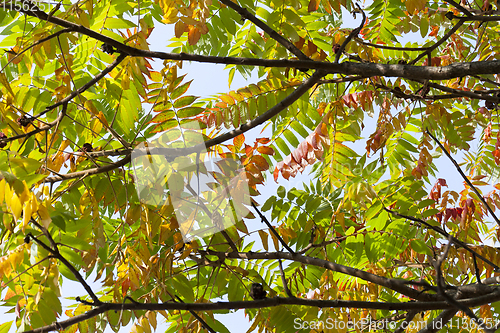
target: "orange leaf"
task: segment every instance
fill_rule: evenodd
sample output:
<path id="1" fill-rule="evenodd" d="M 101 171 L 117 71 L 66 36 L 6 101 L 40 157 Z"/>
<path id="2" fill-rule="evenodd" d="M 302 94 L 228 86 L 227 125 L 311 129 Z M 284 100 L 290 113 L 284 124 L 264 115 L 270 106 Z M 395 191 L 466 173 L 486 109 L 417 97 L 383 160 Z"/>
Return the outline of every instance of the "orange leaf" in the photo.
<path id="1" fill-rule="evenodd" d="M 439 30 L 439 26 L 432 26 L 432 30 L 429 34 L 429 36 L 437 36 L 437 34 Z"/>
<path id="2" fill-rule="evenodd" d="M 268 138 L 257 138 L 256 140 L 257 142 L 262 144 L 266 144 L 270 142 L 270 139 Z"/>
<path id="3" fill-rule="evenodd" d="M 275 168 L 274 173 L 273 171 L 273 176 L 276 183 L 279 175 L 279 172 L 282 166 L 283 166 L 283 162 L 280 162 Z M 280 166 L 280 169 L 278 169 L 278 166 Z"/>
<path id="4" fill-rule="evenodd" d="M 274 155 L 275 153 L 274 149 L 270 147 L 266 146 L 261 146 L 257 148 L 257 151 L 262 154 L 270 155 Z"/>
<path id="5" fill-rule="evenodd" d="M 200 31 L 197 27 L 191 26 L 189 28 L 188 37 L 188 41 L 190 45 L 194 45 L 197 43 L 201 36 L 201 32 Z"/>
<path id="6" fill-rule="evenodd" d="M 236 149 L 239 150 L 243 144 L 245 140 L 245 138 L 243 134 L 239 135 L 233 139 L 233 143 Z"/>
<path id="7" fill-rule="evenodd" d="M 250 146 L 246 144 L 245 145 L 245 152 L 247 156 L 248 157 L 252 157 L 253 155 L 253 148 Z"/>
<path id="8" fill-rule="evenodd" d="M 222 95 L 218 97 L 221 99 L 221 100 L 229 105 L 234 105 L 235 103 L 235 102 L 234 98 L 228 95 Z"/>

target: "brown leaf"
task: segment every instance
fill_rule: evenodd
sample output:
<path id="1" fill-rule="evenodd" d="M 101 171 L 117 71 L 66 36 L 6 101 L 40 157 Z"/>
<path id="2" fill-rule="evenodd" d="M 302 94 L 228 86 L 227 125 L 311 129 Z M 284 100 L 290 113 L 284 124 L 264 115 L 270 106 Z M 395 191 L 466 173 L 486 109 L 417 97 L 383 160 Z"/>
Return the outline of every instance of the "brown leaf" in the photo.
<path id="1" fill-rule="evenodd" d="M 180 38 L 184 32 L 188 31 L 187 26 L 185 23 L 180 20 L 178 20 L 175 25 L 175 36 L 178 38 Z"/>
<path id="2" fill-rule="evenodd" d="M 321 0 L 310 0 L 308 7 L 308 12 L 317 11 L 319 7 L 320 1 Z"/>
<path id="3" fill-rule="evenodd" d="M 266 146 L 261 146 L 257 148 L 257 151 L 262 154 L 270 155 L 274 155 L 275 153 L 274 149 L 270 147 Z"/>

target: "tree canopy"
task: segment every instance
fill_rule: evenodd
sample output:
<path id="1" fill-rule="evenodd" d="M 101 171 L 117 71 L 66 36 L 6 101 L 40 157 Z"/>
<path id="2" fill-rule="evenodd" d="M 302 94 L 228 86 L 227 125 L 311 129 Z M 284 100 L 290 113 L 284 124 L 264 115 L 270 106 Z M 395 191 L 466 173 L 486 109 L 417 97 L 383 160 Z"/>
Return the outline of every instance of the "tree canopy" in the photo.
<path id="1" fill-rule="evenodd" d="M 168 332 L 229 331 L 214 316 L 243 308 L 253 330 L 269 332 L 323 331 L 328 332 L 364 331 L 467 332 L 484 329 L 493 333 L 500 325 L 499 219 L 494 213 L 500 206 L 500 134 L 498 109 L 500 100 L 500 15 L 496 1 L 410 0 L 375 0 L 363 5 L 347 0 L 247 0 L 69 1 L 51 2 L 13 0 L 0 2 L 1 41 L 0 86 L 0 251 L 1 304 L 15 313 L 16 321 L 0 323 L 0 333 L 14 328 L 21 332 L 97 332 L 109 327 L 115 331 L 133 321 L 134 332 L 150 332 L 161 319 L 169 324 Z M 237 72 L 247 78 L 255 70 L 260 81 L 212 96 L 192 96 L 189 90 L 191 82 L 177 72 L 186 61 L 226 65 L 230 83 Z M 175 25 L 171 53 L 148 47 L 152 29 L 165 29 L 164 25 Z M 273 195 L 259 196 L 270 182 L 282 184 L 310 167 L 313 180 L 300 188 L 279 187 Z M 87 293 L 71 299 L 74 307 L 62 308 L 62 285 L 70 279 L 82 285 Z M 273 134 L 261 136 L 248 133 L 260 125 L 269 126 Z M 352 28 L 341 23 L 352 14 Z M 99 288 L 87 281 L 92 273 Z M 460 188 L 447 187 L 453 180 Z"/>

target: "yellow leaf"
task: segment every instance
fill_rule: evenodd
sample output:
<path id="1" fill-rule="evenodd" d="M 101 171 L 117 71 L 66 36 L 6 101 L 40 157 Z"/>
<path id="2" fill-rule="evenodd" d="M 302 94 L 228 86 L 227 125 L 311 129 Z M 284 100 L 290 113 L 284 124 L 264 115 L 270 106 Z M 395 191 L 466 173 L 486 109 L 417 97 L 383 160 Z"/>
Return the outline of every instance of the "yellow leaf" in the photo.
<path id="1" fill-rule="evenodd" d="M 183 33 L 187 31 L 187 26 L 185 23 L 181 21 L 177 21 L 177 22 L 175 25 L 175 37 L 179 38 L 181 37 Z"/>
<path id="2" fill-rule="evenodd" d="M 178 19 L 177 15 L 178 13 L 178 9 L 172 6 L 165 9 L 164 10 L 164 14 L 162 22 L 166 23 L 167 24 L 175 23 Z"/>
<path id="3" fill-rule="evenodd" d="M 341 226 L 345 233 L 346 230 L 344 217 L 344 213 L 340 213 L 338 214 L 337 215 L 337 220 Z"/>
<path id="4" fill-rule="evenodd" d="M 103 113 L 100 111 L 97 115 L 97 117 L 101 122 L 104 126 L 108 128 L 109 126 L 109 125 Z"/>
<path id="5" fill-rule="evenodd" d="M 22 210 L 22 205 L 20 200 L 18 196 L 14 193 L 12 193 L 12 197 L 10 203 L 10 207 L 11 211 L 14 216 L 15 220 L 18 220 L 20 217 Z"/>
<path id="6" fill-rule="evenodd" d="M 130 332 L 133 333 L 142 333 L 144 332 L 141 326 L 137 325 L 137 323 L 134 323 L 132 327 Z"/>
<path id="7" fill-rule="evenodd" d="M 93 119 L 91 122 L 90 127 L 94 133 L 100 133 L 102 129 L 102 123 L 100 119 Z"/>
<path id="8" fill-rule="evenodd" d="M 8 91 L 12 96 L 16 96 L 15 95 L 5 74 L 4 73 L 0 73 L 0 82 Z"/>
<path id="9" fill-rule="evenodd" d="M 44 205 L 40 205 L 38 209 L 38 213 L 41 219 L 41 224 L 47 229 L 51 222 L 51 218 L 49 213 L 47 209 Z"/>
<path id="10" fill-rule="evenodd" d="M 148 311 L 145 315 L 148 319 L 150 325 L 156 330 L 157 325 L 156 312 L 154 311 Z"/>
<path id="11" fill-rule="evenodd" d="M 32 209 L 33 207 L 32 202 L 33 198 L 25 204 L 23 210 L 23 218 L 22 229 L 24 230 L 25 228 L 28 224 L 31 218 L 33 210 Z M 35 199 L 34 199 L 35 201 L 37 200 Z"/>
<path id="12" fill-rule="evenodd" d="M 130 80 L 128 76 L 129 75 L 123 75 L 122 78 L 121 82 L 121 86 L 123 90 L 128 90 L 130 85 Z"/>
<path id="13" fill-rule="evenodd" d="M 148 320 L 144 315 L 141 319 L 141 326 L 143 329 L 145 333 L 151 333 L 151 331 L 150 326 Z"/>
<path id="14" fill-rule="evenodd" d="M 92 102 L 93 101 L 87 100 L 84 104 L 85 109 L 86 109 L 91 112 L 91 113 L 95 115 L 98 114 L 98 111 Z"/>
<path id="15" fill-rule="evenodd" d="M 5 187 L 8 186 L 6 183 L 5 179 L 1 179 L 0 182 L 0 203 L 3 202 L 5 195 Z"/>

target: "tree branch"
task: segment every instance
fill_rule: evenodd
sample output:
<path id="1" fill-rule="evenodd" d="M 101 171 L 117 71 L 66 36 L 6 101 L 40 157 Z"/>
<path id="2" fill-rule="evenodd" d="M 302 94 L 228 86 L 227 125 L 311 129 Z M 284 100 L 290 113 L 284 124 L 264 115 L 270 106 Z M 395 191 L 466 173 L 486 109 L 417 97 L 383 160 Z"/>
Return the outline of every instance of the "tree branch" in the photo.
<path id="1" fill-rule="evenodd" d="M 103 304 L 97 297 L 89 285 L 87 284 L 85 280 L 74 266 L 67 260 L 62 256 L 57 248 L 53 249 L 35 237 L 29 232 L 26 236 L 30 238 L 40 246 L 50 253 L 53 257 L 62 262 L 71 272 L 78 281 L 84 288 L 92 299 L 94 303 L 94 305 L 98 305 Z"/>
<path id="2" fill-rule="evenodd" d="M 285 109 L 297 100 L 320 80 L 325 74 L 321 71 L 317 71 L 294 91 L 277 104 L 261 115 L 250 121 L 239 126 L 238 128 L 200 144 L 191 147 L 183 148 L 164 148 L 158 147 L 138 149 L 127 149 L 119 151 L 128 154 L 128 155 L 120 161 L 101 167 L 70 173 L 65 175 L 57 176 L 47 177 L 45 181 L 51 183 L 57 182 L 63 180 L 73 179 L 86 175 L 91 175 L 109 171 L 127 164 L 131 161 L 131 155 L 132 151 L 138 155 L 156 154 L 166 156 L 167 159 L 179 156 L 184 156 L 201 151 L 205 150 L 219 144 L 231 139 L 256 127 L 275 116 Z M 100 156 L 98 155 L 90 155 L 93 156 Z"/>
<path id="3" fill-rule="evenodd" d="M 385 210 L 393 215 L 410 220 L 414 222 L 417 222 L 422 224 L 428 228 L 446 237 L 451 235 L 445 231 L 441 228 L 430 224 L 424 220 L 396 212 L 384 207 L 384 211 Z M 454 237 L 450 236 L 454 243 L 462 247 L 466 250 L 494 268 L 495 272 L 500 272 L 500 267 L 495 264 L 491 261 L 473 250 L 465 243 Z"/>
<path id="4" fill-rule="evenodd" d="M 452 306 L 443 301 L 423 302 L 379 302 L 357 301 L 331 300 L 318 300 L 298 298 L 294 297 L 292 298 L 274 297 L 251 301 L 215 302 L 217 303 L 181 303 L 177 302 L 159 303 L 141 303 L 137 302 L 122 304 L 124 303 L 103 303 L 91 310 L 80 315 L 75 316 L 63 321 L 53 323 L 49 325 L 32 330 L 26 331 L 23 333 L 41 333 L 65 329 L 70 326 L 91 318 L 108 311 L 143 310 L 157 311 L 164 310 L 169 311 L 173 310 L 192 311 L 208 311 L 238 309 L 255 309 L 273 307 L 284 305 L 299 305 L 322 308 L 357 308 L 383 310 L 400 310 L 404 311 L 415 310 L 419 311 L 430 310 L 451 309 Z M 495 289 L 494 292 L 484 295 L 457 301 L 465 306 L 474 307 L 500 300 L 500 289 Z M 457 309 L 452 309 L 455 314 Z"/>
<path id="5" fill-rule="evenodd" d="M 247 19 L 253 23 L 265 32 L 272 38 L 287 49 L 290 52 L 295 55 L 298 59 L 303 60 L 310 60 L 310 58 L 308 57 L 291 42 L 280 35 L 274 30 L 251 13 L 245 8 L 240 7 L 239 5 L 234 2 L 230 0 L 219 0 L 220 2 L 238 12 L 242 17 L 242 18 Z"/>
<path id="6" fill-rule="evenodd" d="M 91 80 L 81 87 L 74 91 L 62 100 L 48 107 L 38 115 L 34 116 L 35 119 L 41 116 L 55 108 L 60 105 L 67 103 L 73 99 L 73 98 L 82 93 L 91 87 L 100 80 L 107 74 L 113 70 L 117 66 L 125 59 L 127 55 L 122 53 L 116 58 L 114 62 L 107 67 L 97 75 Z"/>
<path id="7" fill-rule="evenodd" d="M 212 251 L 209 250 L 205 252 L 210 255 L 214 255 L 223 258 L 254 260 L 260 259 L 273 260 L 281 259 L 285 260 L 289 260 L 315 266 L 322 267 L 329 270 L 345 274 L 388 288 L 411 298 L 423 301 L 436 300 L 435 295 L 424 294 L 419 291 L 409 287 L 405 284 L 409 281 L 398 279 L 392 279 L 380 276 L 354 268 L 334 263 L 329 261 L 311 257 L 283 252 L 232 252 L 228 253 Z"/>
<path id="8" fill-rule="evenodd" d="M 477 189 L 463 172 L 458 164 L 440 142 L 432 135 L 428 129 L 426 129 L 426 133 L 435 141 L 451 162 L 452 162 L 459 173 L 463 179 L 474 192 L 478 197 L 480 201 L 484 204 L 486 208 L 493 218 L 498 225 L 500 226 L 500 221 L 492 209 L 485 200 L 483 196 L 481 195 Z"/>
<path id="9" fill-rule="evenodd" d="M 446 66 L 439 67 L 427 66 L 395 65 L 371 63 L 359 63 L 351 62 L 335 63 L 300 60 L 275 60 L 235 57 L 224 57 L 197 55 L 182 53 L 178 54 L 137 49 L 80 25 L 55 17 L 50 17 L 42 11 L 22 11 L 27 15 L 34 16 L 63 27 L 70 28 L 74 31 L 88 36 L 110 45 L 123 53 L 136 57 L 148 57 L 166 60 L 192 61 L 205 63 L 246 65 L 251 66 L 301 68 L 323 70 L 327 73 L 335 73 L 347 75 L 361 75 L 365 77 L 377 76 L 396 77 L 411 79 L 434 80 L 443 80 L 471 75 L 500 73 L 500 60 L 473 62 L 456 63 Z M 491 97 L 487 99 L 498 103 L 499 98 Z"/>

